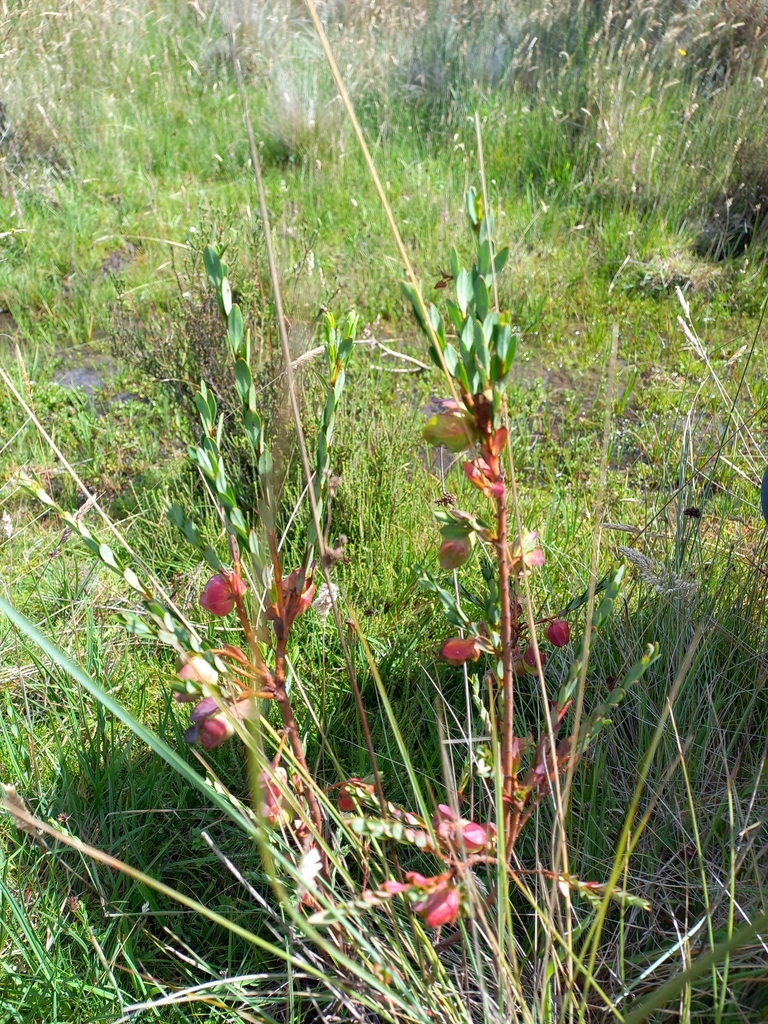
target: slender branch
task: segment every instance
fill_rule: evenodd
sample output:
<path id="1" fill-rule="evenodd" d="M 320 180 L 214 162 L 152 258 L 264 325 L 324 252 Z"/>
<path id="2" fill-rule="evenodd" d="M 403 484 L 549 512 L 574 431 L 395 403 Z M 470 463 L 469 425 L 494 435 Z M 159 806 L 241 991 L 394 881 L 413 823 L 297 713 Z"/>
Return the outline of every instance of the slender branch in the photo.
<path id="1" fill-rule="evenodd" d="M 507 537 L 506 489 L 497 500 L 497 554 L 499 566 L 499 579 L 501 606 L 502 678 L 503 708 L 502 731 L 502 758 L 503 792 L 505 803 L 504 816 L 507 856 L 511 854 L 513 843 L 512 827 L 513 811 L 511 801 L 515 786 L 514 755 L 514 681 L 509 556 Z"/>
<path id="2" fill-rule="evenodd" d="M 259 648 L 253 628 L 247 614 L 242 596 L 235 594 L 234 596 L 236 612 L 247 640 L 254 664 L 259 668 L 265 668 L 265 661 Z"/>
<path id="3" fill-rule="evenodd" d="M 287 694 L 285 678 L 287 639 L 278 637 L 276 648 L 276 655 L 274 676 L 275 682 L 275 699 L 278 705 L 289 742 L 295 759 L 309 780 L 311 778 L 305 754 L 290 700 Z M 313 785 L 306 785 L 305 793 L 311 817 L 318 834 L 322 834 L 323 820 L 322 812 Z"/>

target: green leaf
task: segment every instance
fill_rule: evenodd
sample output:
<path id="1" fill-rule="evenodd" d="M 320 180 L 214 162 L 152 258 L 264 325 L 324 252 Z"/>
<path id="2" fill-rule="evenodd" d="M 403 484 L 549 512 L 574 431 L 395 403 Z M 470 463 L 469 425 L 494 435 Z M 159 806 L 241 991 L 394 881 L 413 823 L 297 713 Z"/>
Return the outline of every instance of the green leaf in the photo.
<path id="1" fill-rule="evenodd" d="M 497 353 L 502 367 L 507 367 L 508 357 L 510 365 L 514 354 L 515 345 L 512 345 L 512 355 L 509 359 L 512 334 L 509 324 L 500 324 L 496 326 L 495 347 Z"/>
<path id="2" fill-rule="evenodd" d="M 586 589 L 582 594 L 575 597 L 562 609 L 558 613 L 558 617 L 565 617 L 569 614 L 578 610 L 587 604 L 590 590 Z M 602 593 L 606 590 L 613 577 L 609 572 L 595 585 L 595 595 Z"/>
<path id="3" fill-rule="evenodd" d="M 255 452 L 259 453 L 261 442 L 261 418 L 254 412 L 249 409 L 244 413 L 244 421 L 247 434 Z M 249 393 L 249 403 L 250 401 L 250 391 Z"/>
<path id="4" fill-rule="evenodd" d="M 480 221 L 480 217 L 477 216 L 477 194 L 475 188 L 468 188 L 466 197 L 467 209 L 467 216 L 472 227 L 476 227 Z M 479 214 L 483 214 L 481 210 Z"/>
<path id="5" fill-rule="evenodd" d="M 420 327 L 425 334 L 429 335 L 429 331 L 426 322 L 422 313 L 422 308 L 417 296 L 416 289 L 408 282 L 403 281 L 400 285 L 402 293 L 411 303 L 414 314 Z"/>
<path id="6" fill-rule="evenodd" d="M 462 330 L 459 336 L 460 346 L 463 358 L 466 364 L 466 356 L 471 353 L 475 335 L 474 332 L 474 321 L 472 317 L 468 317 L 464 323 Z"/>
<path id="7" fill-rule="evenodd" d="M 223 277 L 220 288 L 221 292 L 221 302 L 223 311 L 225 316 L 229 318 L 232 308 L 232 298 L 231 287 L 227 277 Z"/>
<path id="8" fill-rule="evenodd" d="M 490 353 L 481 324 L 476 320 L 474 323 L 474 350 L 477 363 L 482 369 L 487 378 L 490 371 Z"/>
<path id="9" fill-rule="evenodd" d="M 451 271 L 454 281 L 457 280 L 461 269 L 458 254 L 455 247 L 451 247 L 450 256 L 450 263 Z"/>
<path id="10" fill-rule="evenodd" d="M 458 304 L 462 315 L 466 315 L 469 304 L 471 303 L 474 295 L 470 274 L 465 270 L 461 270 L 456 281 L 456 292 Z"/>
<path id="11" fill-rule="evenodd" d="M 259 461 L 258 468 L 259 476 L 263 478 L 271 475 L 273 467 L 273 463 L 271 455 L 269 451 L 266 448 L 262 453 Z"/>
<path id="12" fill-rule="evenodd" d="M 494 331 L 499 319 L 499 314 L 495 312 L 490 311 L 483 320 L 482 327 L 483 334 L 486 344 L 490 345 L 494 337 Z"/>
<path id="13" fill-rule="evenodd" d="M 208 404 L 202 394 L 197 393 L 194 400 L 199 413 L 203 427 L 206 432 L 210 432 L 213 426 L 213 422 L 210 417 L 210 412 Z"/>
<path id="14" fill-rule="evenodd" d="M 445 344 L 445 333 L 441 317 L 437 308 L 434 304 L 430 303 L 428 310 L 428 315 L 442 349 Z"/>
<path id="15" fill-rule="evenodd" d="M 210 280 L 214 287 L 218 290 L 223 278 L 222 264 L 218 254 L 212 245 L 206 245 L 204 252 L 204 261 L 207 273 Z"/>
<path id="16" fill-rule="evenodd" d="M 243 358 L 238 358 L 235 363 L 234 370 L 236 387 L 242 403 L 246 409 L 248 406 L 249 395 L 253 382 L 252 375 L 249 367 Z"/>
<path id="17" fill-rule="evenodd" d="M 497 252 L 494 258 L 494 270 L 497 275 L 502 271 L 508 259 L 509 253 L 509 247 L 505 247 Z"/>
<path id="18" fill-rule="evenodd" d="M 239 508 L 235 507 L 229 513 L 229 519 L 236 531 L 247 539 L 248 533 L 248 528 L 243 514 Z"/>
<path id="19" fill-rule="evenodd" d="M 231 309 L 228 314 L 228 334 L 230 346 L 233 357 L 243 357 L 246 355 L 243 344 L 243 320 L 241 311 L 239 305 L 231 305 Z"/>
<path id="20" fill-rule="evenodd" d="M 477 318 L 482 322 L 488 314 L 490 305 L 487 285 L 483 275 L 478 275 L 475 283 L 474 294 Z"/>
<path id="21" fill-rule="evenodd" d="M 128 585 L 134 590 L 140 594 L 145 595 L 146 591 L 135 572 L 129 567 L 125 567 L 123 570 L 123 577 Z"/>
<path id="22" fill-rule="evenodd" d="M 464 322 L 464 318 L 458 306 L 452 300 L 448 299 L 446 302 L 446 306 L 450 320 L 456 332 L 460 333 L 463 327 Z"/>
<path id="23" fill-rule="evenodd" d="M 121 569 L 110 546 L 105 543 L 99 544 L 99 556 L 103 563 L 117 572 L 121 572 Z"/>
<path id="24" fill-rule="evenodd" d="M 580 754 L 589 746 L 604 726 L 610 723 L 609 716 L 624 698 L 630 686 L 640 680 L 651 665 L 660 658 L 660 650 L 658 644 L 649 644 L 646 648 L 645 655 L 634 664 L 615 688 L 582 725 L 579 734 L 577 748 Z"/>
<path id="25" fill-rule="evenodd" d="M 443 524 L 440 529 L 441 536 L 446 540 L 458 540 L 467 538 L 475 534 L 471 523 L 462 521 L 454 522 Z"/>
<path id="26" fill-rule="evenodd" d="M 457 373 L 459 365 L 459 357 L 454 347 L 450 344 L 447 343 L 443 351 L 443 357 L 447 368 L 451 376 L 457 376 Z"/>
<path id="27" fill-rule="evenodd" d="M 607 620 L 612 612 L 614 603 L 619 593 L 624 574 L 624 566 L 622 565 L 617 570 L 608 580 L 605 590 L 605 595 L 601 602 L 595 610 L 593 617 L 593 628 L 597 630 L 601 628 Z"/>

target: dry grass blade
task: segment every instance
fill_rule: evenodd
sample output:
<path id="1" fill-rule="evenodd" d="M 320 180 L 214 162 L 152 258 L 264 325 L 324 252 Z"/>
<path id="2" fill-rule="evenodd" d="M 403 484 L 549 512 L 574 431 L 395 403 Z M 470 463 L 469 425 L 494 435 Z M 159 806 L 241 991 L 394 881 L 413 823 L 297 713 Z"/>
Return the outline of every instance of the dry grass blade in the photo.
<path id="1" fill-rule="evenodd" d="M 261 173 L 260 159 L 253 132 L 236 45 L 235 35 L 231 32 L 230 41 L 232 58 L 236 73 L 250 149 L 252 165 L 256 181 L 271 283 L 289 395 L 301 456 L 308 496 L 320 554 L 320 562 L 331 601 L 332 610 L 346 665 L 371 761 L 377 792 L 381 806 L 385 805 L 384 795 L 367 718 L 357 683 L 353 663 L 347 647 L 341 618 L 328 570 L 325 546 L 325 535 L 320 519 L 312 485 L 312 473 L 301 419 L 282 303 L 280 280 L 273 251 L 269 218 Z M 313 802 L 317 799 L 310 793 Z"/>
<path id="2" fill-rule="evenodd" d="M 403 242 L 393 213 L 369 150 L 361 127 L 340 72 L 318 13 L 314 0 L 304 0 L 313 25 L 321 44 L 329 66 L 365 161 L 367 169 L 375 188 L 408 278 L 418 302 L 421 315 L 426 326 L 430 341 L 439 360 L 454 401 L 458 402 L 458 396 L 425 304 L 410 258 Z"/>

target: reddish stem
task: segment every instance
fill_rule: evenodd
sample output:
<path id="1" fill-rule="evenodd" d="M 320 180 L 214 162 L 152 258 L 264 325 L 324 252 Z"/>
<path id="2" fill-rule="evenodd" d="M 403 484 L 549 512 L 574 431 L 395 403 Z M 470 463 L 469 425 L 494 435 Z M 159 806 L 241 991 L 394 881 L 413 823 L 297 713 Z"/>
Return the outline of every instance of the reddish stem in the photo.
<path id="1" fill-rule="evenodd" d="M 274 676 L 275 684 L 274 698 L 279 706 L 287 737 L 295 759 L 306 777 L 304 781 L 307 801 L 311 817 L 318 834 L 322 835 L 323 820 L 321 808 L 311 784 L 311 777 L 290 700 L 287 694 L 285 682 L 286 649 L 287 643 L 286 638 L 277 638 Z"/>
<path id="2" fill-rule="evenodd" d="M 499 577 L 501 608 L 502 677 L 503 708 L 502 731 L 502 760 L 503 794 L 505 799 L 504 820 L 507 856 L 511 854 L 513 842 L 513 812 L 512 801 L 516 779 L 515 767 L 514 718 L 513 628 L 510 589 L 509 555 L 507 540 L 508 526 L 507 525 L 506 490 L 497 500 L 497 554 L 499 565 Z"/>
<path id="3" fill-rule="evenodd" d="M 235 608 L 245 636 L 247 640 L 254 664 L 259 667 L 263 668 L 265 664 L 263 657 L 259 648 L 252 625 L 248 617 L 245 607 L 243 597 L 235 594 Z"/>

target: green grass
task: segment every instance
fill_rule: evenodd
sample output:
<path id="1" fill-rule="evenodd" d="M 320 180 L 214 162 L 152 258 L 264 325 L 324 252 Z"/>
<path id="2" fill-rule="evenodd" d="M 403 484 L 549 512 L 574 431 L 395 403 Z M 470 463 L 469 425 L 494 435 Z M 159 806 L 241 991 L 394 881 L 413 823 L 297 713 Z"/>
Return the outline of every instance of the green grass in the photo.
<path id="1" fill-rule="evenodd" d="M 706 634 L 674 709 L 699 822 L 698 850 L 683 778 L 664 779 L 678 747 L 668 728 L 652 765 L 644 802 L 659 796 L 625 884 L 653 902 L 651 914 L 610 912 L 600 978 L 615 997 L 704 915 L 700 861 L 705 864 L 714 940 L 728 933 L 730 856 L 738 858 L 738 905 L 749 916 L 765 908 L 765 546 L 757 499 L 766 417 L 766 355 L 759 334 L 743 386 L 739 380 L 759 324 L 766 275 L 758 250 L 716 264 L 694 254 L 697 227 L 734 173 L 738 138 L 765 153 L 764 102 L 752 75 L 736 69 L 720 91 L 698 93 L 711 55 L 669 46 L 648 65 L 633 51 L 584 57 L 588 25 L 541 34 L 539 69 L 490 89 L 455 58 L 456 96 L 405 93 L 396 77 L 373 87 L 347 34 L 335 38 L 358 80 L 356 101 L 405 241 L 430 299 L 452 243 L 469 252 L 461 205 L 464 188 L 478 180 L 472 113 L 481 114 L 487 174 L 501 239 L 513 248 L 500 291 L 522 332 L 509 412 L 525 522 L 546 540 L 547 566 L 534 585 L 537 605 L 550 612 L 587 586 L 610 329 L 619 324 L 620 351 L 605 521 L 648 533 L 604 532 L 601 571 L 617 558 L 618 544 L 634 546 L 701 586 L 690 604 L 665 597 L 630 574 L 625 603 L 593 656 L 587 699 L 594 700 L 650 640 L 660 642 L 663 655 L 578 770 L 569 834 L 574 875 L 606 878 L 638 770 L 696 621 Z M 114 305 L 121 298 L 135 323 L 182 325 L 182 308 L 196 303 L 200 245 L 214 232 L 238 255 L 233 277 L 262 333 L 265 384 L 276 371 L 266 355 L 276 342 L 244 127 L 220 24 L 165 0 L 134 13 L 43 18 L 35 7 L 9 14 L 6 31 L 17 50 L 7 110 L 18 135 L 6 155 L 0 210 L 0 237 L 1 362 L 88 486 L 99 492 L 136 550 L 193 618 L 204 570 L 163 518 L 163 497 L 181 499 L 215 530 L 205 495 L 183 459 L 196 430 L 169 384 L 150 379 L 136 363 L 129 335 L 109 346 Z M 0 857 L 0 1007 L 8 1021 L 117 1021 L 123 1006 L 224 976 L 253 975 L 242 1004 L 256 1019 L 305 1020 L 292 1001 L 303 981 L 282 983 L 284 968 L 209 922 L 86 859 L 38 844 L 5 822 Z M 408 365 L 361 346 L 354 359 L 337 439 L 339 486 L 333 530 L 349 538 L 339 579 L 360 617 L 420 782 L 428 793 L 444 794 L 437 715 L 458 739 L 467 716 L 463 676 L 435 659 L 445 626 L 412 583 L 413 562 L 436 566 L 432 511 L 445 488 L 471 506 L 470 488 L 454 469 L 443 474 L 421 442 L 421 408 L 445 387 L 437 376 L 392 373 Z M 204 829 L 260 893 L 269 891 L 258 849 L 6 622 L 0 629 L 0 773 L 41 817 L 58 819 L 74 834 L 264 934 L 268 921 L 200 836 Z M 316 53 L 297 30 L 284 45 L 287 81 L 316 98 L 317 126 L 310 130 L 282 104 L 269 45 L 245 44 L 250 101 L 265 160 L 265 177 L 287 307 L 299 352 L 320 305 L 358 309 L 376 337 L 425 358 L 399 290 L 401 268 L 363 164 Z M 2 502 L 14 532 L 0 547 L 1 592 L 195 767 L 181 739 L 182 720 L 166 693 L 174 668 L 167 654 L 125 635 L 113 616 L 129 599 L 54 520 L 14 490 L 13 475 L 23 466 L 43 473 L 62 505 L 75 507 L 77 492 L 9 392 L 0 395 Z M 308 615 L 297 628 L 291 657 L 345 773 L 364 775 L 370 768 L 334 628 Z M 389 797 L 408 800 L 409 781 L 360 645 L 352 648 Z M 723 1020 L 762 1019 L 765 951 L 756 943 L 732 958 Z M 92 399 L 57 385 L 59 374 L 108 353 L 116 367 Z M 149 1012 L 149 1020 L 214 1022 L 242 1019 L 220 991 L 215 1001 Z M 677 282 L 683 287 L 725 398 L 678 327 Z M 210 758 L 220 779 L 246 800 L 247 767 L 233 743 Z M 649 992 L 709 942 L 706 927 L 632 991 Z M 681 1020 L 715 1020 L 710 976 L 685 995 Z M 543 807 L 519 854 L 529 864 L 547 844 L 550 808 Z M 305 712 L 310 755 L 335 782 L 334 765 Z M 286 519 L 301 493 L 300 465 L 293 457 L 283 490 Z M 534 687 L 521 690 L 521 710 L 535 732 L 539 706 Z M 302 375 L 308 421 L 316 395 L 311 368 Z M 278 424 L 284 399 L 279 380 L 266 394 Z M 104 262 L 118 252 L 124 267 L 113 274 Z M 748 426 L 735 429 L 729 399 Z M 19 343 L 30 390 L 15 359 Z M 378 52 L 396 46 L 383 31 Z"/>

